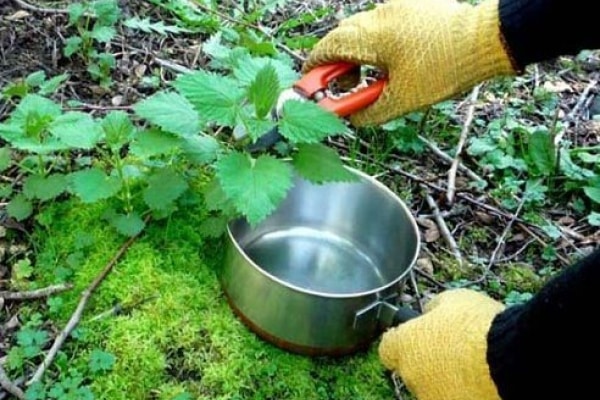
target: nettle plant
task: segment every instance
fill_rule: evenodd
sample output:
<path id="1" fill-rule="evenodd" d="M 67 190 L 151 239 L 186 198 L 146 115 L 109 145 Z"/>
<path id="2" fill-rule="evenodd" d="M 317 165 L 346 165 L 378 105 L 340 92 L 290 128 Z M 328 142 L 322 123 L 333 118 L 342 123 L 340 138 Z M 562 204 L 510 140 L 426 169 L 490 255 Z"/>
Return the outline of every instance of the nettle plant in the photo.
<path id="1" fill-rule="evenodd" d="M 107 202 L 109 210 L 105 215 L 106 220 L 122 234 L 135 235 L 144 228 L 147 214 L 157 218 L 168 216 L 178 208 L 178 203 L 186 201 L 186 193 L 200 193 L 212 215 L 207 221 L 207 233 L 218 235 L 232 217 L 244 216 L 251 224 L 257 224 L 273 211 L 291 188 L 296 173 L 314 182 L 350 181 L 355 178 L 344 166 L 337 153 L 320 142 L 329 135 L 342 134 L 348 129 L 341 119 L 311 102 L 288 101 L 283 107 L 283 116 L 275 121 L 269 113 L 283 88 L 288 86 L 298 78 L 289 61 L 282 59 L 252 57 L 243 49 L 233 49 L 220 61 L 220 73 L 199 71 L 179 76 L 167 90 L 158 92 L 134 105 L 134 115 L 121 111 L 111 111 L 100 119 L 79 111 L 64 111 L 59 104 L 37 93 L 29 93 L 17 98 L 15 109 L 7 120 L 0 124 L 0 137 L 10 145 L 0 149 L 0 169 L 16 168 L 23 179 L 0 187 L 0 196 L 8 201 L 7 210 L 12 217 L 22 221 L 47 203 L 63 196 L 74 195 L 84 203 Z M 276 125 L 285 140 L 275 149 L 250 154 L 246 147 Z M 234 133 L 241 134 L 246 139 L 236 141 Z"/>

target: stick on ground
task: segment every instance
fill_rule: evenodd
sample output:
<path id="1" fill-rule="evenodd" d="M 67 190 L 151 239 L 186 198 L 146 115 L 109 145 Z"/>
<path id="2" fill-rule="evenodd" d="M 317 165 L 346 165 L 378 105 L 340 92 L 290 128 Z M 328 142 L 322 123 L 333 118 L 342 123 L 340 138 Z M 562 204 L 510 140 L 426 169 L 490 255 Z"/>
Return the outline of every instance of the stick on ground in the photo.
<path id="1" fill-rule="evenodd" d="M 51 296 L 51 295 L 65 291 L 71 289 L 73 285 L 71 284 L 58 284 L 43 288 L 29 291 L 17 292 L 4 291 L 0 291 L 0 298 L 3 298 L 5 300 L 24 300 L 37 299 Z"/>
<path id="2" fill-rule="evenodd" d="M 4 369 L 0 363 L 0 386 L 5 390 L 14 396 L 19 399 L 25 399 L 25 395 L 23 391 L 14 383 L 9 379 Z"/>

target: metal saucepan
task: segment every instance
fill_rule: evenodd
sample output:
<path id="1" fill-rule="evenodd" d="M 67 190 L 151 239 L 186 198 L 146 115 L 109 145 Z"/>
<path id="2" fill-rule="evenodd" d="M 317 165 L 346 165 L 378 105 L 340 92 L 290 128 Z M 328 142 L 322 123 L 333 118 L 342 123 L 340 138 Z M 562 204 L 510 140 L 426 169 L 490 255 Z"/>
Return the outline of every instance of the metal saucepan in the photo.
<path id="1" fill-rule="evenodd" d="M 367 347 L 385 328 L 415 316 L 417 312 L 397 306 L 400 293 L 418 255 L 420 239 L 416 223 L 407 207 L 395 194 L 375 179 L 354 169 L 348 169 L 359 177 L 359 182 L 314 184 L 297 177 L 287 197 L 274 213 L 257 226 L 252 227 L 242 218 L 229 223 L 227 256 L 219 274 L 222 286 L 232 308 L 248 327 L 264 339 L 287 350 L 306 355 L 346 355 Z"/>

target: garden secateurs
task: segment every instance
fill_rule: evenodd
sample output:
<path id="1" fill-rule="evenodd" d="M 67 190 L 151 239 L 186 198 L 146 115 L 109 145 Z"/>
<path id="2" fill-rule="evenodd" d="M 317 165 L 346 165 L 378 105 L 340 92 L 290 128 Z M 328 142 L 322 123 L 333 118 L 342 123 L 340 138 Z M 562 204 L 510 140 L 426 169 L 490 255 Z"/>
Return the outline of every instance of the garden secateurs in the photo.
<path id="1" fill-rule="evenodd" d="M 378 79 L 366 86 L 358 88 L 341 96 L 330 96 L 329 85 L 336 79 L 352 71 L 357 65 L 345 62 L 317 66 L 303 76 L 290 88 L 285 90 L 281 93 L 271 114 L 272 119 L 279 119 L 284 103 L 290 100 L 305 101 L 312 101 L 341 117 L 346 117 L 365 108 L 377 100 L 381 94 L 387 82 L 385 78 Z M 283 139 L 276 126 L 262 136 L 254 143 L 248 146 L 248 151 L 253 152 L 270 148 Z"/>

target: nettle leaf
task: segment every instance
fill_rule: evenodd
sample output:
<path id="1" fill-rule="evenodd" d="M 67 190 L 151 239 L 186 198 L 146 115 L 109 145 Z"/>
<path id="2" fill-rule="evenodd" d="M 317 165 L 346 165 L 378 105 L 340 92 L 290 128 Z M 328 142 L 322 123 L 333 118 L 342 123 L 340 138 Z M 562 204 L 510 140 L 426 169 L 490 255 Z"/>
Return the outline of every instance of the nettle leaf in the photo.
<path id="1" fill-rule="evenodd" d="M 103 136 L 103 131 L 100 125 L 88 114 L 80 112 L 67 112 L 54 120 L 49 129 L 51 133 L 62 142 L 73 148 L 90 149 L 94 147 Z"/>
<path id="2" fill-rule="evenodd" d="M 142 158 L 147 158 L 164 154 L 168 154 L 178 149 L 181 143 L 181 139 L 158 129 L 149 129 L 138 133 L 130 147 L 131 153 L 136 156 Z"/>
<path id="3" fill-rule="evenodd" d="M 545 176 L 553 174 L 556 162 L 556 152 L 552 137 L 547 131 L 536 131 L 529 136 L 528 147 L 528 153 L 531 161 L 539 173 Z"/>
<path id="4" fill-rule="evenodd" d="M 24 131 L 26 135 L 36 136 L 45 129 L 52 121 L 62 113 L 61 107 L 50 99 L 34 94 L 29 94 L 23 98 L 19 104 L 12 113 L 9 120 L 9 124 L 20 127 Z"/>
<path id="5" fill-rule="evenodd" d="M 70 175 L 73 192 L 85 203 L 92 203 L 104 199 L 109 198 L 117 194 L 121 188 L 122 182 L 116 176 L 109 176 L 102 170 L 98 168 L 92 168 L 75 172 Z"/>
<path id="6" fill-rule="evenodd" d="M 120 14 L 120 8 L 116 0 L 96 0 L 91 3 L 91 8 L 96 17 L 98 23 L 106 26 L 110 26 L 114 24 L 118 21 Z"/>
<path id="7" fill-rule="evenodd" d="M 70 57 L 81 49 L 83 41 L 83 39 L 79 36 L 69 36 L 65 41 L 65 46 L 63 49 L 63 53 L 66 57 Z"/>
<path id="8" fill-rule="evenodd" d="M 265 118 L 277 101 L 280 89 L 278 77 L 275 68 L 270 64 L 266 64 L 257 74 L 254 80 L 248 88 L 248 99 L 255 105 L 256 115 L 259 119 Z"/>
<path id="9" fill-rule="evenodd" d="M 10 166 L 11 162 L 11 152 L 10 148 L 6 147 L 2 147 L 1 149 L 0 147 L 0 172 L 4 171 Z"/>
<path id="10" fill-rule="evenodd" d="M 35 87 L 39 86 L 40 85 L 44 82 L 46 78 L 46 74 L 44 70 L 40 70 L 30 74 L 25 78 L 25 82 L 28 86 Z"/>
<path id="11" fill-rule="evenodd" d="M 283 106 L 283 116 L 279 122 L 280 133 L 291 141 L 298 143 L 315 143 L 320 141 L 331 135 L 343 133 L 347 130 L 342 120 L 332 113 L 312 102 L 304 102 L 293 100 L 289 100 Z"/>
<path id="12" fill-rule="evenodd" d="M 110 224 L 120 233 L 126 236 L 132 237 L 140 233 L 145 227 L 145 223 L 139 215 L 135 213 L 134 213 L 124 215 L 122 214 L 116 214 L 110 217 L 109 220 Z"/>
<path id="13" fill-rule="evenodd" d="M 177 26 L 171 25 L 166 25 L 161 21 L 155 22 L 151 22 L 149 18 L 140 19 L 140 18 L 136 16 L 128 19 L 122 24 L 132 29 L 137 29 L 147 33 L 152 33 L 154 32 L 165 36 L 170 33 L 175 34 L 185 32 L 191 32 L 187 29 L 181 28 Z"/>
<path id="14" fill-rule="evenodd" d="M 188 186 L 187 182 L 181 175 L 170 169 L 165 168 L 148 177 L 148 187 L 143 190 L 143 199 L 150 208 L 155 210 L 159 210 L 167 208 L 187 190 Z"/>
<path id="15" fill-rule="evenodd" d="M 112 40 L 116 35 L 116 31 L 114 27 L 110 26 L 104 26 L 95 24 L 90 34 L 92 38 L 101 43 L 106 43 Z"/>
<path id="16" fill-rule="evenodd" d="M 214 217 L 209 217 L 202 221 L 198 229 L 198 233 L 203 237 L 208 237 L 217 238 L 221 236 L 226 232 L 227 224 L 230 220 L 226 217 L 222 216 L 218 216 Z"/>
<path id="17" fill-rule="evenodd" d="M 6 208 L 8 215 L 14 218 L 18 221 L 24 220 L 31 215 L 33 211 L 33 207 L 31 202 L 26 198 L 24 194 L 18 194 L 7 204 Z"/>
<path id="18" fill-rule="evenodd" d="M 593 212 L 589 214 L 587 218 L 590 225 L 598 227 L 600 227 L 600 213 L 596 212 Z"/>
<path id="19" fill-rule="evenodd" d="M 203 71 L 199 71 L 190 74 L 180 75 L 175 82 L 174 85 L 179 92 L 188 99 L 193 106 L 200 114 L 200 118 L 204 120 L 228 126 L 232 126 L 235 122 L 244 93 L 242 89 L 238 87 L 236 82 L 230 78 Z"/>
<path id="20" fill-rule="evenodd" d="M 65 73 L 54 77 L 40 84 L 38 92 L 41 95 L 48 95 L 56 92 L 62 83 L 63 83 L 69 79 L 69 74 Z"/>
<path id="21" fill-rule="evenodd" d="M 216 165 L 216 174 L 223 190 L 227 196 L 233 203 L 237 211 L 243 214 L 251 224 L 256 224 L 270 214 L 285 197 L 292 184 L 292 171 L 290 165 L 271 156 L 263 155 L 254 160 L 247 155 L 240 153 L 231 153 L 218 161 Z"/>
<path id="22" fill-rule="evenodd" d="M 139 116 L 160 127 L 164 130 L 182 136 L 190 136 L 198 133 L 200 129 L 200 125 L 198 113 L 187 99 L 176 92 L 159 92 L 135 105 L 134 110 Z"/>
<path id="23" fill-rule="evenodd" d="M 345 168 L 337 152 L 327 146 L 320 144 L 302 144 L 298 146 L 298 152 L 293 155 L 293 160 L 292 164 L 301 176 L 308 180 L 316 183 L 333 182 L 345 182 L 356 181 L 357 177 Z"/>
<path id="24" fill-rule="evenodd" d="M 131 121 L 127 113 L 123 111 L 112 111 L 105 116 L 101 123 L 101 126 L 104 131 L 105 140 L 108 145 L 115 151 L 121 148 L 131 140 L 135 132 L 135 127 Z"/>
<path id="25" fill-rule="evenodd" d="M 583 188 L 585 194 L 592 200 L 597 203 L 600 203 L 600 187 L 597 187 L 587 186 Z"/>
<path id="26" fill-rule="evenodd" d="M 264 57 L 253 57 L 247 54 L 242 56 L 237 60 L 237 64 L 233 71 L 234 75 L 243 86 L 248 86 L 254 81 L 257 75 L 265 66 L 270 65 L 275 69 L 280 85 L 283 88 L 291 87 L 298 79 L 299 77 L 298 73 L 291 67 L 293 66 L 276 59 Z"/>
<path id="27" fill-rule="evenodd" d="M 207 135 L 199 135 L 186 138 L 183 140 L 182 149 L 189 160 L 194 163 L 200 165 L 208 164 L 215 160 L 220 150 L 220 144 L 214 137 Z"/>
<path id="28" fill-rule="evenodd" d="M 38 199 L 42 201 L 46 201 L 54 198 L 60 195 L 67 189 L 68 181 L 65 175 L 59 174 L 48 175 L 50 176 L 35 175 L 31 175 L 26 178 L 23 187 L 23 192 L 28 199 Z"/>
<path id="29" fill-rule="evenodd" d="M 69 16 L 69 24 L 72 25 L 76 24 L 79 20 L 83 16 L 85 12 L 85 8 L 83 4 L 78 2 L 77 3 L 73 3 L 69 4 L 67 8 Z"/>

